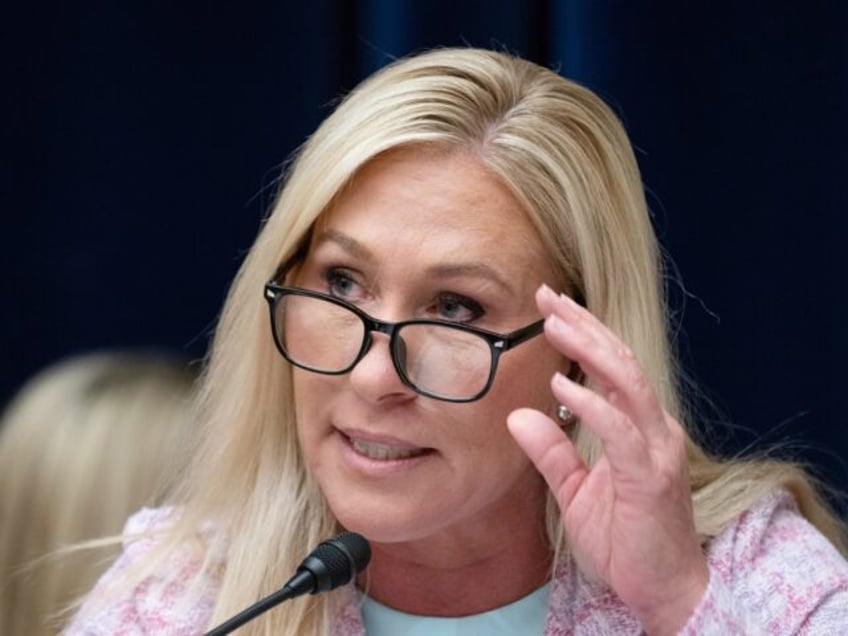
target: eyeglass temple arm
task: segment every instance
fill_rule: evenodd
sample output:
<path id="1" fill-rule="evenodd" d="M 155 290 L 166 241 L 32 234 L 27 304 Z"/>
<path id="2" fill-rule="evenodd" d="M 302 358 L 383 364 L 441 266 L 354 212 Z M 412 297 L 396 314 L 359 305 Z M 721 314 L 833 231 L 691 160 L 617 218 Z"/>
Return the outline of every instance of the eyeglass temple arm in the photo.
<path id="1" fill-rule="evenodd" d="M 542 332 L 544 328 L 544 319 L 543 319 L 519 329 L 506 335 L 497 347 L 504 351 L 520 344 Z M 575 302 L 584 307 L 586 304 L 582 292 L 577 291 L 572 297 Z"/>
<path id="2" fill-rule="evenodd" d="M 502 339 L 503 344 L 500 348 L 505 351 L 520 344 L 542 332 L 544 328 L 544 319 L 536 322 L 512 332 Z"/>

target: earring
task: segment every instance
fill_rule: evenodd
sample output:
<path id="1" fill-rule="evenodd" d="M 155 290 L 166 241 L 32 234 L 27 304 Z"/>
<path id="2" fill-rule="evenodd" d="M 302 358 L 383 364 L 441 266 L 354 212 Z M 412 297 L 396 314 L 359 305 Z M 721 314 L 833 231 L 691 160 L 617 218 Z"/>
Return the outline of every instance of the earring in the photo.
<path id="1" fill-rule="evenodd" d="M 562 427 L 573 425 L 577 419 L 575 415 L 567 406 L 563 405 L 558 405 L 556 412 L 557 416 L 562 422 Z"/>

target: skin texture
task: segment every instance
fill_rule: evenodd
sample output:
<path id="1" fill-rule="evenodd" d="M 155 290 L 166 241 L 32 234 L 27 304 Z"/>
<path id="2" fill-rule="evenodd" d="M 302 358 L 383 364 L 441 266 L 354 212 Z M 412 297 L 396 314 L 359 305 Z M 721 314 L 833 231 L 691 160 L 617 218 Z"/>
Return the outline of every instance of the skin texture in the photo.
<path id="1" fill-rule="evenodd" d="M 391 362 L 386 335 L 375 334 L 373 347 L 350 373 L 334 377 L 295 369 L 294 376 L 299 439 L 305 458 L 336 516 L 345 527 L 363 533 L 372 543 L 373 557 L 365 584 L 377 600 L 410 613 L 453 616 L 475 613 L 509 603 L 533 591 L 547 579 L 551 556 L 543 530 L 545 483 L 504 425 L 509 412 L 526 405 L 551 414 L 556 405 L 546 379 L 563 366 L 563 358 L 539 336 L 502 355 L 494 385 L 484 398 L 468 404 L 453 404 L 421 396 L 402 384 Z M 450 319 L 505 333 L 541 319 L 533 298 L 536 287 L 554 276 L 537 235 L 512 195 L 471 156 L 435 154 L 418 150 L 389 153 L 363 169 L 321 222 L 296 281 L 299 286 L 339 295 L 380 320 L 396 321 L 418 317 Z M 420 456 L 394 461 L 368 459 L 356 451 L 351 440 L 412 452 L 425 451 Z"/>
<path id="2" fill-rule="evenodd" d="M 708 573 L 694 528 L 683 434 L 681 426 L 662 409 L 630 351 L 586 310 L 550 291 L 554 272 L 535 232 L 511 194 L 469 154 L 436 154 L 421 150 L 391 151 L 364 168 L 321 221 L 295 284 L 341 297 L 387 322 L 421 317 L 457 320 L 504 333 L 545 317 L 545 334 L 503 355 L 492 390 L 481 401 L 453 405 L 421 396 L 402 383 L 391 362 L 386 336 L 375 334 L 371 350 L 348 375 L 332 376 L 294 370 L 298 431 L 304 457 L 341 524 L 371 539 L 374 559 L 361 583 L 376 600 L 409 613 L 451 617 L 477 613 L 517 600 L 537 588 L 548 577 L 551 557 L 543 526 L 546 481 L 558 500 L 571 547 L 583 571 L 609 584 L 652 634 L 673 633 L 684 624 L 706 589 Z M 604 457 L 589 471 L 552 415 L 558 403 L 566 405 L 604 444 Z M 573 359 L 598 389 L 593 392 L 565 378 Z M 383 460 L 366 456 L 362 446 L 412 456 Z"/>
<path id="3" fill-rule="evenodd" d="M 677 633 L 706 591 L 709 575 L 694 526 L 683 431 L 679 423 L 662 409 L 630 350 L 583 307 L 543 286 L 536 295 L 539 310 L 546 316 L 545 335 L 553 346 L 578 363 L 598 389 L 595 393 L 557 373 L 551 380 L 552 393 L 602 440 L 605 455 L 590 471 L 557 425 L 548 416 L 530 409 L 519 409 L 508 418 L 509 429 L 540 470 L 559 502 L 570 544 L 583 571 L 606 582 L 637 615 L 649 634 Z"/>

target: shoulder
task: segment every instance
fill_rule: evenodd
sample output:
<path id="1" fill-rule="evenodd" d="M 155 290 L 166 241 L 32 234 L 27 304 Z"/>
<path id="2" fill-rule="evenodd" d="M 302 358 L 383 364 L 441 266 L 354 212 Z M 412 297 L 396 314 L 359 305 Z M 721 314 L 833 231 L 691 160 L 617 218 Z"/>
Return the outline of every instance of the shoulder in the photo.
<path id="1" fill-rule="evenodd" d="M 731 523 L 706 546 L 710 572 L 710 581 L 707 592 L 682 633 L 686 635 L 771 633 L 792 634 L 821 634 L 840 633 L 848 622 L 848 563 L 829 541 L 801 516 L 793 499 L 788 493 L 779 492 L 756 503 Z M 608 587 L 587 580 L 568 558 L 558 566 L 554 577 L 545 634 L 639 634 L 642 630 L 633 614 Z"/>
<path id="2" fill-rule="evenodd" d="M 848 620 L 848 563 L 835 547 L 799 513 L 793 498 L 787 492 L 779 492 L 758 502 L 742 514 L 708 545 L 707 554 L 711 577 L 707 592 L 685 633 L 748 633 L 765 630 L 771 633 L 834 633 L 833 629 L 845 625 Z"/>
<path id="3" fill-rule="evenodd" d="M 710 543 L 707 552 L 711 567 L 724 578 L 730 578 L 752 572 L 764 559 L 789 571 L 797 571 L 796 566 L 804 569 L 814 564 L 811 560 L 821 564 L 843 565 L 845 561 L 834 546 L 800 514 L 794 499 L 786 491 L 780 491 L 758 502 L 741 515 Z"/>
<path id="4" fill-rule="evenodd" d="M 167 532 L 177 520 L 179 516 L 175 508 L 166 507 L 164 508 L 143 508 L 130 516 L 126 522 L 122 533 L 123 549 L 125 554 L 139 556 L 148 552 L 157 545 L 157 537 Z"/>
<path id="5" fill-rule="evenodd" d="M 86 599 L 66 633 L 76 635 L 155 633 L 183 634 L 196 633 L 198 625 L 205 625 L 212 611 L 223 568 L 223 550 L 207 549 L 210 545 L 204 538 L 208 539 L 216 534 L 211 526 L 201 528 L 197 534 L 198 541 L 182 541 L 172 549 L 166 549 L 170 531 L 179 520 L 180 512 L 175 508 L 141 509 L 130 518 L 124 528 L 122 553 L 101 578 Z"/>

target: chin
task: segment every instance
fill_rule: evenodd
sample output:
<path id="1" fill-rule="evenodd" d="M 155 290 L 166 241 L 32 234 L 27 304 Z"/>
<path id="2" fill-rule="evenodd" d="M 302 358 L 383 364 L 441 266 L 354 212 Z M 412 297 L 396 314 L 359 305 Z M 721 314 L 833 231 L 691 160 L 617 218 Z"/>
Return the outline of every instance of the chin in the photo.
<path id="1" fill-rule="evenodd" d="M 349 499 L 344 505 L 336 505 L 330 500 L 330 507 L 339 523 L 346 529 L 361 534 L 371 541 L 381 543 L 400 543 L 423 539 L 437 529 L 432 527 L 431 520 L 423 518 L 420 505 L 414 508 L 393 506 L 382 506 L 378 509 L 374 506 L 357 506 Z"/>

